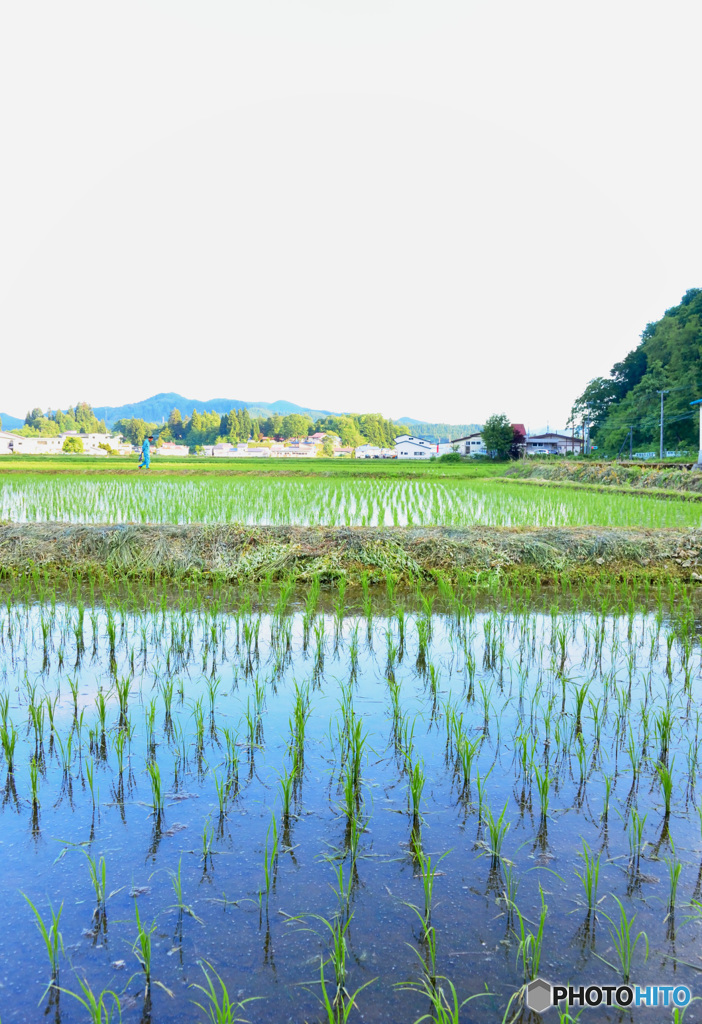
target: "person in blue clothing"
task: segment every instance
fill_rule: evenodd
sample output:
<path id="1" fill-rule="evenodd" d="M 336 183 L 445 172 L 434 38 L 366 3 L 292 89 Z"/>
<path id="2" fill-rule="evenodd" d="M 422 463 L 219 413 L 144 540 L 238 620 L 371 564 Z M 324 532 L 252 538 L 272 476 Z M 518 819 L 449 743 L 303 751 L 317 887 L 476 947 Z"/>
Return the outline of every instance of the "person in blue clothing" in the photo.
<path id="1" fill-rule="evenodd" d="M 151 442 L 153 441 L 153 435 L 148 436 L 150 437 L 144 439 L 142 446 L 142 452 L 139 464 L 139 469 L 143 468 L 150 469 Z"/>

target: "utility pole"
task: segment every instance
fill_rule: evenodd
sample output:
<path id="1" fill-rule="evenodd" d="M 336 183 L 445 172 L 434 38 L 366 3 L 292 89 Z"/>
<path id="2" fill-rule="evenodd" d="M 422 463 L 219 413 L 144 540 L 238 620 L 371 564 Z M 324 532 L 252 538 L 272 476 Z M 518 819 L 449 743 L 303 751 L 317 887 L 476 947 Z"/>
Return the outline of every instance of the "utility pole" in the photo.
<path id="1" fill-rule="evenodd" d="M 699 471 L 702 470 L 702 412 L 700 412 L 700 436 L 699 443 L 698 460 L 695 468 Z M 697 405 L 702 408 L 702 398 L 689 403 L 693 406 Z"/>
<path id="2" fill-rule="evenodd" d="M 633 425 L 630 425 L 629 430 L 629 440 L 630 458 L 630 462 L 633 457 L 632 453 L 633 437 Z"/>
<path id="3" fill-rule="evenodd" d="M 663 461 L 663 451 L 664 419 L 664 395 L 670 392 L 668 390 L 660 390 L 659 393 L 661 397 L 660 422 L 660 460 Z"/>

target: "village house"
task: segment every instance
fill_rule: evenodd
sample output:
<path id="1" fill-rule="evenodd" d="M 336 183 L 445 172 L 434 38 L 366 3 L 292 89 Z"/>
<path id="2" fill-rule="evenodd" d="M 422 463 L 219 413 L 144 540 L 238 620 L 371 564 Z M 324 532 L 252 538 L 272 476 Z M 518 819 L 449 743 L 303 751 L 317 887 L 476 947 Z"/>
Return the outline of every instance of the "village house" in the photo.
<path id="1" fill-rule="evenodd" d="M 458 453 L 464 456 L 488 455 L 482 439 L 482 435 L 479 431 L 461 438 L 455 439 L 452 443 L 457 446 Z"/>
<path id="2" fill-rule="evenodd" d="M 355 452 L 355 457 L 359 459 L 364 458 L 396 458 L 396 450 L 393 448 L 387 448 L 369 444 L 364 444 L 356 447 Z"/>
<path id="3" fill-rule="evenodd" d="M 27 437 L 16 433 L 0 431 L 0 454 L 18 453 L 27 454 L 58 454 L 62 453 L 65 440 L 69 437 L 77 437 L 82 441 L 84 453 L 92 455 L 103 455 L 107 454 L 104 448 L 100 448 L 99 444 L 105 444 L 120 450 L 122 446 L 122 439 L 121 435 L 114 436 L 100 433 L 86 434 L 81 434 L 76 431 L 67 432 L 51 437 Z"/>
<path id="4" fill-rule="evenodd" d="M 583 442 L 582 438 L 555 432 L 549 432 L 539 435 L 531 435 L 526 438 L 526 455 L 532 455 L 579 455 L 582 451 Z"/>
<path id="5" fill-rule="evenodd" d="M 419 459 L 417 458 L 429 459 L 437 454 L 437 445 L 420 438 L 411 435 L 406 434 L 395 437 L 395 451 L 397 459 Z"/>
<path id="6" fill-rule="evenodd" d="M 181 445 L 174 442 L 164 442 L 156 447 L 156 453 L 160 456 L 187 456 L 189 453 L 189 445 Z"/>
<path id="7" fill-rule="evenodd" d="M 12 454 L 15 448 L 15 445 L 18 440 L 18 435 L 5 431 L 0 431 L 0 454 Z"/>
<path id="8" fill-rule="evenodd" d="M 272 457 L 287 458 L 315 458 L 320 447 L 317 443 L 304 441 L 305 442 L 278 443 L 274 443 L 271 447 L 271 453 Z"/>
<path id="9" fill-rule="evenodd" d="M 78 438 L 82 441 L 84 452 L 88 454 L 96 454 L 104 452 L 105 448 L 100 448 L 100 445 L 107 445 L 111 448 L 119 449 L 122 444 L 123 439 L 121 434 L 113 435 L 106 433 L 81 433 L 77 431 L 67 431 L 60 434 L 58 438 L 36 439 L 25 439 L 28 440 L 44 440 L 53 441 L 58 444 L 58 451 L 62 450 L 65 439 L 70 437 L 74 437 Z"/>
<path id="10" fill-rule="evenodd" d="M 451 441 L 451 445 L 456 445 L 460 454 L 464 456 L 487 456 L 488 452 L 483 440 L 481 431 Z M 511 426 L 516 433 L 526 436 L 526 427 L 521 423 L 512 423 Z"/>

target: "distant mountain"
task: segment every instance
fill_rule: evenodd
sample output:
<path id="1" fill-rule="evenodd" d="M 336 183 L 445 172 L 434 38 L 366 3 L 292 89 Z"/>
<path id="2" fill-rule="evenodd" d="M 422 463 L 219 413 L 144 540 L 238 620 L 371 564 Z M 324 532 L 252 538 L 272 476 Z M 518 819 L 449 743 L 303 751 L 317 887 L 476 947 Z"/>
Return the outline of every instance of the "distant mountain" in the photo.
<path id="1" fill-rule="evenodd" d="M 160 393 L 144 400 L 119 406 L 92 407 L 97 420 L 104 420 L 109 429 L 119 420 L 134 418 L 157 424 L 167 420 L 170 413 L 174 408 L 179 409 L 183 417 L 191 417 L 194 408 L 200 413 L 214 411 L 222 415 L 234 409 L 248 409 L 251 416 L 264 419 L 276 414 L 283 416 L 295 413 L 308 415 L 314 420 L 328 416 L 343 415 L 342 413 L 305 407 L 283 400 L 257 402 L 225 398 L 216 398 L 203 401 L 184 397 L 177 393 Z M 480 429 L 478 424 L 460 424 L 432 423 L 409 417 L 404 417 L 394 422 L 406 428 L 407 432 L 434 442 L 459 438 Z M 24 425 L 24 420 L 2 413 L 3 429 L 15 429 Z"/>
<path id="2" fill-rule="evenodd" d="M 283 415 L 294 413 L 309 414 L 313 419 L 332 414 L 328 411 L 309 409 L 284 400 L 280 400 L 270 403 L 221 398 L 216 398 L 205 401 L 187 398 L 177 393 L 162 393 L 139 402 L 124 405 L 117 407 L 94 407 L 94 413 L 98 419 L 104 419 L 109 428 L 118 420 L 136 418 L 152 423 L 159 423 L 166 419 L 174 408 L 178 408 L 183 416 L 191 416 L 193 409 L 201 413 L 214 411 L 222 415 L 234 409 L 248 409 L 251 415 L 266 418 L 277 413 Z"/>
<path id="3" fill-rule="evenodd" d="M 3 430 L 12 430 L 16 428 L 21 428 L 24 424 L 24 419 L 19 419 L 8 414 L 4 413 L 0 413 L 0 422 L 1 420 Z"/>
<path id="4" fill-rule="evenodd" d="M 286 415 L 295 413 L 311 415 L 315 419 L 333 415 L 341 415 L 329 410 L 317 410 L 299 406 L 293 403 L 283 400 L 278 400 L 271 403 L 246 403 L 250 413 L 253 408 L 259 408 L 265 411 L 266 415 L 271 415 L 275 413 L 282 415 Z"/>

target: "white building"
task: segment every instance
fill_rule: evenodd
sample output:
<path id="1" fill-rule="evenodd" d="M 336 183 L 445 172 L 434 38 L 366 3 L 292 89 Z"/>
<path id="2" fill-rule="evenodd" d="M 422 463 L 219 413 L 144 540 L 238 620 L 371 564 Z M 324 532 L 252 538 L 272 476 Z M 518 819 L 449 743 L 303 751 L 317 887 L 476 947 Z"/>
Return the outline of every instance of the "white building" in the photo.
<path id="1" fill-rule="evenodd" d="M 461 438 L 455 439 L 450 444 L 456 447 L 459 453 L 463 456 L 487 455 L 487 449 L 486 449 L 480 431 Z"/>
<path id="2" fill-rule="evenodd" d="M 526 437 L 526 455 L 549 455 L 553 454 L 562 455 L 572 454 L 579 455 L 582 451 L 583 442 L 581 438 L 555 432 L 550 432 L 539 435 L 531 435 Z"/>
<path id="3" fill-rule="evenodd" d="M 181 445 L 174 442 L 164 442 L 154 450 L 160 456 L 187 456 L 189 453 L 189 445 Z"/>
<path id="4" fill-rule="evenodd" d="M 417 459 L 419 458 L 428 459 L 439 454 L 437 450 L 439 446 L 435 444 L 414 436 L 405 434 L 395 438 L 395 453 L 397 458 L 402 459 Z"/>
<path id="5" fill-rule="evenodd" d="M 21 440 L 18 435 L 5 431 L 0 431 L 0 454 L 12 454 L 14 450 L 19 450 L 16 443 Z"/>
<path id="6" fill-rule="evenodd" d="M 356 446 L 355 454 L 356 459 L 367 458 L 396 458 L 396 448 L 386 448 L 375 445 L 367 444 Z"/>
<path id="7" fill-rule="evenodd" d="M 319 449 L 321 446 L 314 442 L 304 442 L 294 443 L 287 444 L 283 443 L 273 443 L 270 450 L 272 457 L 285 458 L 315 458 Z"/>
<path id="8" fill-rule="evenodd" d="M 123 436 L 98 433 L 88 434 L 81 434 L 75 431 L 65 432 L 57 436 L 47 437 L 28 437 L 15 433 L 0 431 L 0 454 L 16 453 L 33 455 L 38 454 L 58 454 L 62 453 L 65 440 L 70 437 L 75 437 L 81 440 L 84 453 L 92 455 L 103 455 L 107 454 L 104 448 L 100 448 L 101 443 L 120 451 L 124 451 Z"/>

